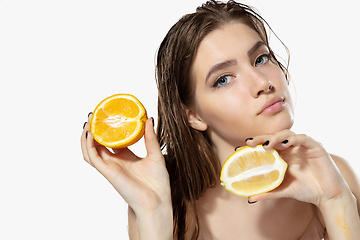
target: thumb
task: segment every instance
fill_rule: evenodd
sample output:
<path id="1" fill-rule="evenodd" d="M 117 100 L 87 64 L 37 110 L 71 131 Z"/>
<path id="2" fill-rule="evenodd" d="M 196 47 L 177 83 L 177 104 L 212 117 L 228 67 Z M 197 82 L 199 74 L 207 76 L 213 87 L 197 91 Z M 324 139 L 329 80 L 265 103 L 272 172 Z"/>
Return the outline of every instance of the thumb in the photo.
<path id="1" fill-rule="evenodd" d="M 148 119 L 145 125 L 145 133 L 144 137 L 147 154 L 147 157 L 152 159 L 155 161 L 163 161 L 163 157 L 155 132 L 153 123 L 154 119 L 152 117 Z"/>
<path id="2" fill-rule="evenodd" d="M 248 197 L 248 202 L 251 203 L 255 203 L 255 202 L 263 200 L 276 198 L 277 197 L 272 195 L 274 194 L 269 193 L 265 193 L 263 194 L 257 195 Z"/>

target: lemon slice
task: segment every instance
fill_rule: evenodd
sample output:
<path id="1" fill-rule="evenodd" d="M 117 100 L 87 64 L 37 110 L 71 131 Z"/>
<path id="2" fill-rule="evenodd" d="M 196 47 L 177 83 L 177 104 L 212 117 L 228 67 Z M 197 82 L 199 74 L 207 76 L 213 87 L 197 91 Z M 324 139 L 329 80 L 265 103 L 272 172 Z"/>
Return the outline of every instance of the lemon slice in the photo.
<path id="1" fill-rule="evenodd" d="M 283 181 L 287 167 L 287 163 L 280 157 L 276 150 L 273 149 L 269 150 L 265 150 L 261 144 L 255 147 L 250 147 L 248 146 L 240 148 L 227 158 L 222 167 L 220 179 L 222 184 L 225 188 L 227 190 L 239 196 L 247 197 L 257 195 L 268 192 L 278 187 Z"/>

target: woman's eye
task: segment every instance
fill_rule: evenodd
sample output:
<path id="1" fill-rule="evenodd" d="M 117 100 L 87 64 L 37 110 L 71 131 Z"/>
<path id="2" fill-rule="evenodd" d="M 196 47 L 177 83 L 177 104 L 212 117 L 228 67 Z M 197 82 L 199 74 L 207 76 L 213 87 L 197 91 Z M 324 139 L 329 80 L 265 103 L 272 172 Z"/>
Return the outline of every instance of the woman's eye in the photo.
<path id="1" fill-rule="evenodd" d="M 227 75 L 225 75 L 220 77 L 215 81 L 215 82 L 213 86 L 214 87 L 223 86 L 227 85 L 230 81 L 231 80 L 231 76 Z"/>
<path id="2" fill-rule="evenodd" d="M 269 60 L 269 54 L 264 54 L 260 56 L 255 60 L 254 66 L 255 64 L 255 67 L 262 65 L 268 62 Z"/>

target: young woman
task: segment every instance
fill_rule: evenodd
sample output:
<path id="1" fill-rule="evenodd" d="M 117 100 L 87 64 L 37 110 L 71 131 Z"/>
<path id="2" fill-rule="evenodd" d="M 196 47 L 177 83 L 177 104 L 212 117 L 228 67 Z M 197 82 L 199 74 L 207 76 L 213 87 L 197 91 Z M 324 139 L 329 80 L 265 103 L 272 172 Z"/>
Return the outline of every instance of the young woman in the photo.
<path id="1" fill-rule="evenodd" d="M 231 1 L 224 3 L 209 1 L 192 14 L 185 15 L 170 30 L 161 44 L 157 55 L 157 82 L 159 91 L 157 137 L 153 128 L 152 118 L 146 122 L 145 141 L 147 156 L 141 159 L 127 149 L 114 149 L 114 154 L 95 142 L 86 123 L 81 139 L 83 158 L 104 175 L 129 205 L 129 239 L 197 239 L 201 240 L 262 239 L 360 239 L 359 203 L 356 199 L 360 197 L 360 185 L 354 173 L 342 158 L 328 154 L 321 144 L 308 136 L 290 131 L 293 124 L 293 104 L 289 93 L 287 69 L 277 60 L 269 45 L 264 20 L 248 6 Z M 247 198 L 235 196 L 220 186 L 219 175 L 222 164 L 237 146 L 254 146 L 262 143 L 265 149 L 275 148 L 289 165 L 284 182 L 276 189 L 268 193 Z"/>

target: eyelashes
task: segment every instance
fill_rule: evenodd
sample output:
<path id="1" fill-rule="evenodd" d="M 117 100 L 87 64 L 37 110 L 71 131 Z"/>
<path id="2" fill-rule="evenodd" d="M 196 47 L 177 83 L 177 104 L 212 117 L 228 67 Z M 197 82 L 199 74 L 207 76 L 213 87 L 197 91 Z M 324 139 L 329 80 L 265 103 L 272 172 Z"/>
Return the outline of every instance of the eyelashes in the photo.
<path id="1" fill-rule="evenodd" d="M 256 58 L 254 62 L 254 66 L 257 67 L 261 65 L 266 64 L 268 61 L 269 63 L 270 58 L 270 54 L 268 53 L 264 54 L 263 54 Z"/>
<path id="2" fill-rule="evenodd" d="M 211 86 L 214 88 L 223 87 L 229 84 L 233 78 L 235 78 L 236 77 L 230 74 L 224 74 L 217 78 L 213 85 Z M 254 61 L 253 65 L 254 67 L 258 67 L 265 64 L 269 62 L 271 57 L 270 54 L 271 53 L 266 53 L 257 57 Z"/>
<path id="3" fill-rule="evenodd" d="M 230 75 L 223 75 L 219 77 L 215 82 L 212 87 L 214 87 L 214 88 L 227 85 L 231 80 L 232 76 Z"/>
<path id="4" fill-rule="evenodd" d="M 231 74 L 224 74 L 217 78 L 213 85 L 211 86 L 214 88 L 223 87 L 229 84 L 234 77 L 235 79 L 235 76 Z M 270 54 L 268 53 L 266 53 L 261 55 L 256 58 L 253 64 L 254 67 L 258 67 L 267 63 L 270 61 Z"/>

